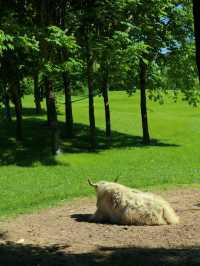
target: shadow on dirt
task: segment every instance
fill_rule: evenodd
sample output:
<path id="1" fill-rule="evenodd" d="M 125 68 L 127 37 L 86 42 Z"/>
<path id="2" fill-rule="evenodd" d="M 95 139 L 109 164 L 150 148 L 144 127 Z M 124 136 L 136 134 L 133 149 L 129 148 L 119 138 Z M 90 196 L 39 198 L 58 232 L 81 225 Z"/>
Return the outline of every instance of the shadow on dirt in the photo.
<path id="1" fill-rule="evenodd" d="M 108 266 L 150 266 L 200 266 L 200 247 L 179 248 L 175 249 L 153 248 L 123 247 L 98 247 L 94 251 L 86 253 L 74 253 L 68 251 L 69 245 L 43 247 L 28 245 L 23 245 L 12 243 L 5 244 L 0 244 L 0 265 L 5 266 L 61 266 Z"/>
<path id="2" fill-rule="evenodd" d="M 0 230 L 0 240 L 6 240 L 7 236 L 7 232 L 1 232 Z"/>
<path id="3" fill-rule="evenodd" d="M 78 222 L 86 222 L 91 223 L 92 222 L 91 217 L 92 219 L 92 214 L 74 214 L 70 216 L 71 218 Z"/>

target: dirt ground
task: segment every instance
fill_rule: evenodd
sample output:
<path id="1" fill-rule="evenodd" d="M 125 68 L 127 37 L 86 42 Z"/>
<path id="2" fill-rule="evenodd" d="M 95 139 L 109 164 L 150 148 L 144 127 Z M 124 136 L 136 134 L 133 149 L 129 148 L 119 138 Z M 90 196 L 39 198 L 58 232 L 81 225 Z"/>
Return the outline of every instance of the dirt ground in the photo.
<path id="1" fill-rule="evenodd" d="M 95 199 L 81 199 L 68 203 L 63 206 L 46 210 L 33 214 L 23 215 L 11 220 L 0 222 L 0 266 L 13 265 L 21 266 L 25 265 L 30 266 L 68 265 L 85 266 L 95 265 L 102 266 L 110 265 L 153 266 L 173 266 L 177 265 L 186 266 L 200 266 L 200 189 L 178 189 L 159 193 L 170 202 L 177 212 L 182 222 L 178 225 L 154 226 L 123 226 L 107 224 L 98 224 L 89 222 L 90 215 L 95 211 Z"/>

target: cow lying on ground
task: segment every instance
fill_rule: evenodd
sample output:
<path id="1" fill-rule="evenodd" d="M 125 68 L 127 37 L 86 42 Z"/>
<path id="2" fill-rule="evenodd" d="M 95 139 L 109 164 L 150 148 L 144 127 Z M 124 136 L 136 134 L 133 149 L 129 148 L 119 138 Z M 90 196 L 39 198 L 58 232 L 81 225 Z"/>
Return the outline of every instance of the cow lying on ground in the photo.
<path id="1" fill-rule="evenodd" d="M 129 188 L 125 186 L 112 182 L 101 181 L 97 183 L 93 183 L 88 179 L 89 184 L 96 189 L 97 197 L 97 209 L 95 213 L 92 217 L 92 220 L 96 222 L 108 222 L 116 224 L 131 225 L 156 225 L 175 224 L 179 224 L 179 218 L 176 214 L 170 204 L 161 197 L 152 193 L 139 191 L 141 190 Z"/>

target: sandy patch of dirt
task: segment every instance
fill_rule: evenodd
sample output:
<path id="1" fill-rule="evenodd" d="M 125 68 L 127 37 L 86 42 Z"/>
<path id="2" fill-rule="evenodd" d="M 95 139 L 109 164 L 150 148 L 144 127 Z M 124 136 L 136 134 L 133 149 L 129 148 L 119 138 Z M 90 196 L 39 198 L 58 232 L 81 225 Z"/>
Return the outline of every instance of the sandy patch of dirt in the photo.
<path id="1" fill-rule="evenodd" d="M 177 212 L 182 222 L 178 225 L 152 226 L 123 226 L 107 224 L 98 224 L 89 222 L 89 217 L 95 210 L 95 199 L 86 199 L 76 200 L 61 207 L 54 208 L 45 210 L 35 214 L 23 215 L 11 220 L 0 222 L 0 265 L 29 265 L 33 266 L 58 265 L 131 265 L 135 266 L 146 265 L 158 266 L 171 265 L 177 265 L 200 266 L 200 189 L 178 189 L 159 193 L 170 202 Z"/>

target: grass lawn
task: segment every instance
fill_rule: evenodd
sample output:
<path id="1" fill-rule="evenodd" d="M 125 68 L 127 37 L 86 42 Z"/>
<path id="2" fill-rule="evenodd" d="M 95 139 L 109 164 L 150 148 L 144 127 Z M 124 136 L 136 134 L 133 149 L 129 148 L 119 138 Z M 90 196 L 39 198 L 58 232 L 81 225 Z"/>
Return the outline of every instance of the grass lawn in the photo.
<path id="1" fill-rule="evenodd" d="M 151 146 L 146 147 L 141 144 L 141 127 L 139 107 L 139 95 L 129 96 L 123 92 L 111 92 L 110 97 L 111 115 L 113 135 L 113 140 L 109 148 L 104 137 L 104 122 L 103 101 L 101 97 L 95 97 L 95 109 L 98 140 L 99 146 L 96 152 L 89 152 L 88 147 L 88 100 L 73 103 L 74 119 L 76 126 L 76 137 L 70 141 L 62 138 L 62 147 L 63 153 L 55 158 L 50 156 L 47 128 L 45 122 L 46 116 L 35 116 L 32 96 L 26 96 L 23 101 L 24 111 L 24 120 L 23 124 L 25 141 L 23 146 L 15 144 L 15 127 L 14 122 L 7 126 L 0 121 L 0 216 L 3 217 L 31 211 L 56 204 L 77 197 L 88 196 L 95 193 L 87 183 L 88 176 L 94 181 L 103 179 L 108 180 L 113 180 L 120 175 L 119 182 L 136 188 L 165 188 L 170 186 L 191 185 L 198 185 L 200 181 L 200 108 L 194 108 L 180 100 L 175 104 L 168 96 L 165 100 L 166 104 L 162 105 L 152 102 L 148 103 L 150 134 L 153 140 Z M 64 135 L 64 104 L 64 100 L 60 95 L 59 100 L 59 118 L 62 137 Z"/>

